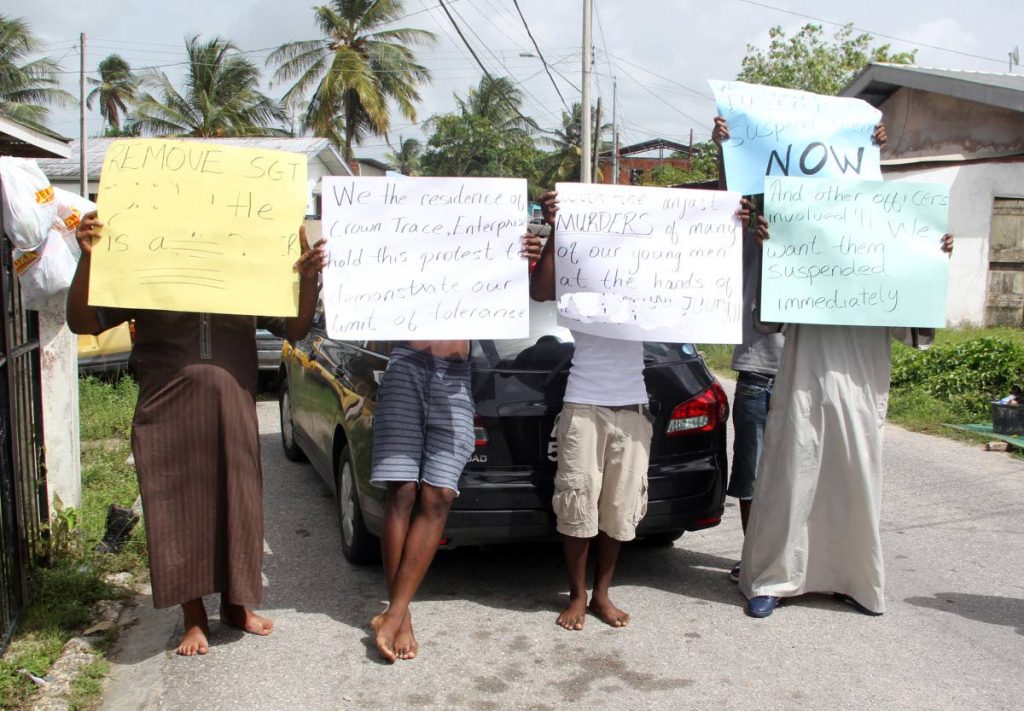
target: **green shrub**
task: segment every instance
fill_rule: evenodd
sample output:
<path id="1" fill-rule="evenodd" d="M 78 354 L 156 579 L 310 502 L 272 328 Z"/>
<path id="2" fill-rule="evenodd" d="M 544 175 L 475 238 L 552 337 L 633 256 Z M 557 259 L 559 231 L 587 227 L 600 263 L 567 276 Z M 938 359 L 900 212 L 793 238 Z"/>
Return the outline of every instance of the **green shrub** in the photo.
<path id="1" fill-rule="evenodd" d="M 900 345 L 894 346 L 892 376 L 892 389 L 895 399 L 913 402 L 920 406 L 926 396 L 947 408 L 949 420 L 962 422 L 985 421 L 989 418 L 989 402 L 1008 394 L 1012 385 L 1024 382 L 1024 344 L 1001 337 L 982 336 L 971 340 L 936 346 L 926 351 L 917 351 Z"/>
<path id="2" fill-rule="evenodd" d="M 81 421 L 81 440 L 86 441 L 111 438 L 128 438 L 135 405 L 138 395 L 138 386 L 131 377 L 122 377 L 114 382 L 108 382 L 90 376 L 79 380 L 79 390 Z"/>

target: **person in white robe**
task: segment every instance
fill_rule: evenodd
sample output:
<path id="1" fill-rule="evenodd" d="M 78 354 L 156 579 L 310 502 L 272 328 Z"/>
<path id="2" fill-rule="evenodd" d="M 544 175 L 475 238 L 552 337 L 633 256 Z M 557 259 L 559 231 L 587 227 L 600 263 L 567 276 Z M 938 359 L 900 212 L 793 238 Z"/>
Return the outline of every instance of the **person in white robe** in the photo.
<path id="1" fill-rule="evenodd" d="M 891 364 L 891 341 L 894 336 L 913 346 L 924 345 L 926 330 L 800 324 L 784 328 L 786 340 L 775 383 L 773 404 L 765 429 L 763 453 L 758 468 L 751 514 L 743 548 L 739 586 L 748 599 L 747 613 L 757 618 L 770 615 L 781 599 L 813 592 L 833 593 L 867 615 L 884 613 L 884 572 L 879 527 L 882 475 L 882 441 L 888 401 Z M 952 235 L 943 236 L 940 248 L 951 254 Z"/>

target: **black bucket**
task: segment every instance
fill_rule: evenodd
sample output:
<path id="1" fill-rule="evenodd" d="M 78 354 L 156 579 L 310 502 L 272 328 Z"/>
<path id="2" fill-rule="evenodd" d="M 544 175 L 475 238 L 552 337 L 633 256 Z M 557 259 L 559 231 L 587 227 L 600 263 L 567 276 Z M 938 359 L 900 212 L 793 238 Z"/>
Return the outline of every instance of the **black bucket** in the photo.
<path id="1" fill-rule="evenodd" d="M 1003 404 L 992 401 L 991 406 L 993 429 L 996 434 L 1016 435 L 1024 432 L 1024 405 L 1015 405 Z"/>

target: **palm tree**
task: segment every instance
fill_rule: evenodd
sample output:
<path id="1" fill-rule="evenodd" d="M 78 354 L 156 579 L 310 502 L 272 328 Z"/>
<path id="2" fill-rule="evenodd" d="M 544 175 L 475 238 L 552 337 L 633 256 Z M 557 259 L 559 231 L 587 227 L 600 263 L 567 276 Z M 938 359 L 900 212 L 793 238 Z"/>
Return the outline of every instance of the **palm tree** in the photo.
<path id="1" fill-rule="evenodd" d="M 399 135 L 399 147 L 397 151 L 392 151 L 389 156 L 389 160 L 401 174 L 408 176 L 418 174 L 419 170 L 419 160 L 423 150 L 421 142 L 414 138 L 404 139 Z"/>
<path id="2" fill-rule="evenodd" d="M 27 57 L 39 51 L 40 43 L 25 20 L 0 14 L 0 113 L 22 122 L 37 125 L 44 121 L 48 113 L 48 105 L 64 106 L 73 100 L 70 94 L 59 88 L 59 63 L 51 57 L 45 57 L 25 62 Z"/>
<path id="3" fill-rule="evenodd" d="M 87 105 L 91 110 L 94 100 L 98 99 L 101 114 L 111 133 L 119 135 L 121 127 L 121 117 L 127 114 L 128 106 L 135 101 L 139 82 L 132 72 L 128 62 L 116 54 L 112 54 L 99 63 L 100 80 L 89 78 L 89 83 L 94 87 L 87 97 Z"/>
<path id="4" fill-rule="evenodd" d="M 282 100 L 285 104 L 304 97 L 309 90 L 314 89 L 303 123 L 304 127 L 342 147 L 347 160 L 353 159 L 352 143 L 360 144 L 367 135 L 386 135 L 390 128 L 389 100 L 395 102 L 400 113 L 412 122 L 416 120 L 415 102 L 421 100 L 417 87 L 429 81 L 429 70 L 416 62 L 410 46 L 431 44 L 436 37 L 423 29 L 383 27 L 403 17 L 403 0 L 331 0 L 329 4 L 314 9 L 316 22 L 325 38 L 293 42 L 281 46 L 268 56 L 267 63 L 278 65 L 273 78 L 274 82 L 295 81 Z"/>
<path id="5" fill-rule="evenodd" d="M 144 133 L 204 137 L 287 135 L 286 131 L 277 127 L 288 119 L 280 105 L 259 91 L 260 70 L 256 65 L 237 53 L 237 49 L 231 42 L 217 38 L 202 43 L 197 35 L 186 40 L 188 64 L 184 95 L 177 90 L 164 72 L 153 70 L 143 78 L 143 85 L 151 87 L 160 94 L 159 98 L 148 92 L 141 95 L 137 103 L 133 123 Z"/>
<path id="6" fill-rule="evenodd" d="M 549 136 L 542 137 L 541 142 L 552 149 L 541 161 L 542 176 L 541 183 L 545 185 L 552 185 L 557 182 L 576 182 L 580 180 L 581 165 L 582 109 L 581 104 L 573 103 L 571 114 L 562 111 L 562 127 L 556 130 Z M 612 124 L 603 124 L 597 128 L 599 132 L 596 141 L 599 150 L 606 150 L 609 146 L 602 138 L 604 132 L 610 128 Z M 599 181 L 601 173 L 600 169 L 594 179 Z"/>
<path id="7" fill-rule="evenodd" d="M 517 130 L 527 132 L 539 129 L 533 120 L 522 115 L 519 108 L 523 101 L 523 92 L 509 77 L 495 77 L 484 75 L 476 88 L 471 88 L 465 101 L 456 95 L 455 100 L 463 116 L 473 115 L 486 119 L 496 128 L 503 130 Z"/>

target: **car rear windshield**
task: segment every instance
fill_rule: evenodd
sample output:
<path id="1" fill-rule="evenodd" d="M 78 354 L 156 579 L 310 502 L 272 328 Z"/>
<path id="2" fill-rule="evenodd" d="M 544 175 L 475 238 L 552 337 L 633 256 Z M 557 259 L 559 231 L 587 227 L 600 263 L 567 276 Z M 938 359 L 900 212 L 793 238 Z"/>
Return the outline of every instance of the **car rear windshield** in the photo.
<path id="1" fill-rule="evenodd" d="M 554 302 L 541 303 L 530 301 L 530 333 L 528 338 L 473 341 L 470 358 L 474 367 L 478 369 L 539 370 L 549 371 L 560 364 L 567 369 L 570 363 L 573 349 L 573 339 L 571 331 L 557 324 L 557 310 Z M 688 343 L 645 342 L 645 359 L 648 365 L 681 361 L 697 357 L 696 347 Z"/>

